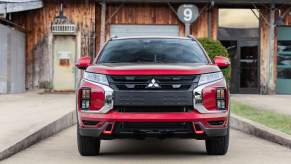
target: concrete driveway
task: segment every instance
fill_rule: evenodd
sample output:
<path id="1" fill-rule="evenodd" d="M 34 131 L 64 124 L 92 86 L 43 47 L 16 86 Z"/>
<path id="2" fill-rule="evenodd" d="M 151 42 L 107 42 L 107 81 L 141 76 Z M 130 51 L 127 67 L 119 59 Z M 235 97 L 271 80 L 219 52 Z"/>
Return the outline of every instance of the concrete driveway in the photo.
<path id="1" fill-rule="evenodd" d="M 96 157 L 83 157 L 78 154 L 76 142 L 76 127 L 74 127 L 67 129 L 53 137 L 47 139 L 1 162 L 1 164 L 21 164 L 25 163 L 36 164 L 50 164 L 54 163 L 71 164 L 94 164 L 98 163 L 101 164 L 118 163 L 116 164 L 127 163 L 139 164 L 142 163 L 176 163 L 185 164 L 189 163 L 218 164 L 275 164 L 286 164 L 291 163 L 291 150 L 276 144 L 248 135 L 235 130 L 231 130 L 231 140 L 229 152 L 226 156 L 208 156 L 206 153 L 203 141 L 190 140 L 181 140 L 177 139 L 163 140 L 150 139 L 146 140 L 124 140 L 102 141 L 101 148 L 101 155 Z"/>
<path id="2" fill-rule="evenodd" d="M 41 136 L 33 135 L 41 129 L 75 110 L 75 94 L 44 94 L 40 91 L 31 91 L 21 94 L 0 95 L 0 130 L 1 128 L 0 137 L 0 159 L 3 152 L 8 152 L 3 154 L 9 154 L 9 152 L 15 152 L 15 149 L 20 149 L 25 145 L 29 144 L 34 141 L 26 140 L 29 136 L 38 136 L 34 138 L 41 138 Z M 60 127 L 55 127 L 54 130 L 58 129 Z M 9 150 L 12 146 L 14 150 Z M 47 134 L 51 132 L 46 132 Z"/>

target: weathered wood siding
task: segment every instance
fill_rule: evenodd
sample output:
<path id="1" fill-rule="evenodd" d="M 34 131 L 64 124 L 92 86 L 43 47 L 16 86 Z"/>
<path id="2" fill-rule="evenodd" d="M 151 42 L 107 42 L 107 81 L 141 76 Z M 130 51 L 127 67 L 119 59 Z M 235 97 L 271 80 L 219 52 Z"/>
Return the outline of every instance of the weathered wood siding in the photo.
<path id="1" fill-rule="evenodd" d="M 200 16 L 198 18 L 192 25 L 191 27 L 192 35 L 196 36 L 198 38 L 204 37 L 208 37 L 208 14 L 207 9 L 203 8 L 207 6 L 200 6 L 199 8 L 200 12 L 202 12 Z"/>
<path id="2" fill-rule="evenodd" d="M 115 15 L 113 15 L 117 10 L 121 4 L 108 4 L 107 8 L 106 19 L 107 24 L 106 25 L 106 38 L 108 39 L 110 36 L 110 24 L 172 24 L 179 25 L 181 30 L 183 26 L 184 25 L 180 22 L 179 22 L 176 16 L 169 8 L 167 4 L 129 4 L 123 5 Z M 181 31 L 179 35 L 183 35 L 183 31 Z"/>
<path id="3" fill-rule="evenodd" d="M 106 19 L 107 24 L 106 25 L 106 38 L 108 39 L 110 36 L 110 24 L 155 24 L 164 25 L 162 24 L 171 25 L 178 25 L 180 30 L 180 36 L 184 36 L 184 24 L 180 22 L 175 14 L 169 7 L 167 4 L 154 4 L 142 3 L 140 4 L 124 4 L 120 9 L 120 4 L 108 4 L 107 7 Z M 199 38 L 202 37 L 208 37 L 208 15 L 207 10 L 204 10 L 199 17 L 194 23 L 191 27 L 192 36 L 193 35 Z M 217 27 L 218 10 L 214 10 L 213 18 L 215 18 L 214 22 L 213 27 Z M 217 32 L 217 28 L 212 31 L 212 33 L 214 38 L 216 38 Z M 176 10 L 178 7 L 178 5 L 173 6 Z M 200 11 L 204 6 L 199 6 Z"/>
<path id="4" fill-rule="evenodd" d="M 270 9 L 268 8 L 263 8 L 259 11 L 261 11 L 260 20 L 260 79 L 261 93 L 264 94 L 275 94 L 276 90 L 275 89 L 277 77 L 277 28 L 275 28 L 274 35 L 274 46 L 274 53 L 273 58 L 270 58 L 271 54 L 270 53 L 270 39 L 269 33 L 270 27 L 269 23 L 270 19 Z M 291 26 L 291 16 L 287 13 L 284 19 L 285 25 Z M 281 9 L 281 14 L 285 14 L 285 12 L 289 12 L 289 7 L 291 6 L 285 6 L 279 9 Z M 271 68 L 273 68 L 270 73 L 270 60 L 272 65 Z M 275 18 L 277 17 L 279 13 L 277 11 L 276 14 Z M 269 75 L 272 74 L 272 76 Z"/>
<path id="5" fill-rule="evenodd" d="M 48 35 L 50 31 L 52 21 L 59 13 L 60 5 L 62 1 L 64 9 L 64 15 L 66 16 L 76 24 L 81 34 L 81 54 L 90 54 L 95 53 L 95 13 L 99 13 L 95 9 L 95 0 L 72 0 L 68 1 L 54 0 L 44 0 L 44 8 L 36 10 L 14 14 L 13 17 L 13 21 L 18 24 L 24 26 L 26 33 L 27 38 L 26 39 L 27 44 L 26 51 L 26 84 L 27 88 L 39 87 L 39 85 L 43 85 L 44 88 L 50 85 L 50 72 L 49 70 L 51 66 L 47 65 L 49 57 L 48 48 L 48 39 Z"/>

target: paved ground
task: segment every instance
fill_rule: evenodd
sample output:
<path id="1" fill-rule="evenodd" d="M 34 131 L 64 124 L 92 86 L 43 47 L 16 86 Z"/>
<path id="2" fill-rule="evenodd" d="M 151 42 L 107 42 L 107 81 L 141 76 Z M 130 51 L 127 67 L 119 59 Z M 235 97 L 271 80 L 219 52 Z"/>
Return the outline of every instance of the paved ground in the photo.
<path id="1" fill-rule="evenodd" d="M 38 91 L 26 92 L 28 93 L 20 94 L 0 95 L 0 130 L 1 128 L 0 137 L 0 152 L 6 148 L 16 143 L 26 136 L 30 135 L 34 132 L 68 113 L 75 109 L 75 99 L 73 94 L 39 94 Z"/>
<path id="2" fill-rule="evenodd" d="M 144 163 L 177 163 L 184 164 L 188 163 L 219 164 L 260 164 L 287 164 L 291 163 L 291 150 L 276 144 L 239 132 L 235 130 L 231 130 L 231 142 L 229 152 L 226 156 L 210 156 L 206 155 L 203 141 L 189 140 L 180 140 L 176 139 L 166 140 L 157 140 L 153 139 L 145 140 L 123 140 L 103 141 L 101 145 L 101 155 L 97 157 L 81 157 L 77 151 L 75 129 L 77 127 L 72 127 L 29 148 L 1 162 L 3 164 L 21 164 L 25 163 L 34 164 L 50 164 L 54 163 L 71 164 L 76 164 L 80 163 L 85 164 L 92 164 L 127 163 L 125 164 L 131 163 L 135 164 Z"/>
<path id="3" fill-rule="evenodd" d="M 254 95 L 248 94 L 233 94 L 232 96 L 231 94 L 231 99 L 236 101 L 244 103 L 255 107 L 259 109 L 262 109 L 276 112 L 286 114 L 291 115 L 291 95 L 258 95 L 252 94 Z"/>

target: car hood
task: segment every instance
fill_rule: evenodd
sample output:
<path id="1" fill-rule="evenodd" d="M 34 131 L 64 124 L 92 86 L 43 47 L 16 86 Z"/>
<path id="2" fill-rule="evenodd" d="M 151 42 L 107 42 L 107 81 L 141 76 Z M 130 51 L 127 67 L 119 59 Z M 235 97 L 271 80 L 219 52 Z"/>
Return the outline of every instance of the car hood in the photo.
<path id="1" fill-rule="evenodd" d="M 108 63 L 104 64 L 100 64 L 89 66 L 86 71 L 89 72 L 104 74 L 109 75 L 186 75 L 201 74 L 215 72 L 221 71 L 220 70 L 216 65 L 196 64 L 180 63 L 182 64 L 141 64 L 109 63 L 111 64 Z"/>

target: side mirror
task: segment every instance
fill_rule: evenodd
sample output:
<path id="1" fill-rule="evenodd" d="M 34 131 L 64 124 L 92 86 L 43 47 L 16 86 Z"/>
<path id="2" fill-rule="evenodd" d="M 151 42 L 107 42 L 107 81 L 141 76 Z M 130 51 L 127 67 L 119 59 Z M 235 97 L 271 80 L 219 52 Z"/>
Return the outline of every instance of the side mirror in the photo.
<path id="1" fill-rule="evenodd" d="M 230 62 L 228 58 L 221 56 L 216 56 L 214 59 L 215 66 L 216 64 L 219 68 L 224 69 L 229 67 L 230 66 Z"/>
<path id="2" fill-rule="evenodd" d="M 81 57 L 77 62 L 75 65 L 78 69 L 85 70 L 89 65 L 90 67 L 91 61 L 91 57 L 89 56 L 83 56 L 85 57 Z"/>

